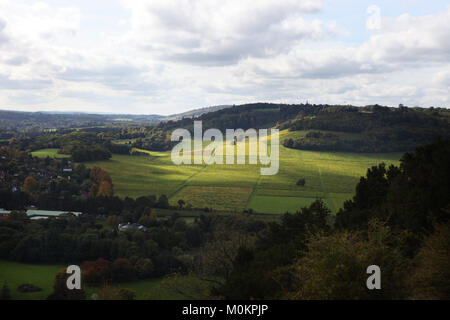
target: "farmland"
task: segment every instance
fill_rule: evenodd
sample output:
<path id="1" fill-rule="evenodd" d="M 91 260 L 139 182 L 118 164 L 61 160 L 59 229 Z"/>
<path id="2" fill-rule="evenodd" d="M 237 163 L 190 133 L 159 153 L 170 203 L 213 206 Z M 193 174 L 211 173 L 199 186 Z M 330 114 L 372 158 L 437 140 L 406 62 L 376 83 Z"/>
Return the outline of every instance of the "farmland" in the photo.
<path id="1" fill-rule="evenodd" d="M 335 212 L 342 207 L 344 201 L 351 198 L 359 178 L 365 174 L 368 168 L 382 162 L 389 164 L 397 164 L 401 153 L 375 153 L 371 154 L 336 152 L 319 152 L 288 149 L 280 145 L 280 161 L 278 174 L 271 176 L 261 176 L 258 165 L 173 165 L 169 152 L 149 152 L 148 156 L 115 155 L 108 161 L 88 162 L 88 166 L 100 166 L 111 174 L 117 195 L 135 197 L 152 194 L 157 195 L 166 194 L 174 206 L 180 198 L 195 208 L 210 208 L 223 211 L 240 212 L 245 209 L 263 213 L 275 213 L 294 212 L 301 207 L 308 205 L 317 198 L 323 198 L 331 210 Z M 290 136 L 291 132 L 284 131 L 280 133 L 280 141 Z M 296 182 L 301 178 L 305 178 L 305 186 L 298 186 Z"/>

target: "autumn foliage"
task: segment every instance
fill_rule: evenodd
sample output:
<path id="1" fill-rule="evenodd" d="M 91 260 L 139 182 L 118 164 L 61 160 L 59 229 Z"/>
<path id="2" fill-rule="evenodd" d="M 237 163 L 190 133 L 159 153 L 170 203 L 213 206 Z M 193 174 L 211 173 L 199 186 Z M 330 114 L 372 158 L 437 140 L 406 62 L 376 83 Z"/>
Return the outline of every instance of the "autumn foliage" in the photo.
<path id="1" fill-rule="evenodd" d="M 97 286 L 101 285 L 105 285 L 112 282 L 118 282 L 134 280 L 136 277 L 136 271 L 132 264 L 131 264 L 129 260 L 123 258 L 119 258 L 112 262 L 102 258 L 97 259 L 99 260 L 93 261 L 84 261 L 81 266 L 84 281 L 90 285 Z"/>
<path id="2" fill-rule="evenodd" d="M 38 184 L 37 180 L 33 177 L 31 176 L 29 176 L 25 179 L 23 187 L 25 193 L 32 194 L 37 190 Z"/>
<path id="3" fill-rule="evenodd" d="M 109 197 L 114 195 L 113 185 L 111 177 L 108 172 L 104 171 L 99 167 L 96 166 L 91 169 L 90 174 L 90 178 L 96 183 L 91 188 L 89 194 L 91 197 L 98 196 L 104 196 Z"/>

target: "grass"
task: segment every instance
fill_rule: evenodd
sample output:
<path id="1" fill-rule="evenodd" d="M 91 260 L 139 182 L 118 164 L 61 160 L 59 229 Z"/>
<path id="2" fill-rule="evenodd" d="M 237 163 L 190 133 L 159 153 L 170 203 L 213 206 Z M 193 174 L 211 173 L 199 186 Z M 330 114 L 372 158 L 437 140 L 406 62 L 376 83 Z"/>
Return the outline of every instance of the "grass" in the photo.
<path id="1" fill-rule="evenodd" d="M 46 298 L 53 290 L 53 285 L 56 273 L 67 266 L 59 265 L 30 264 L 26 264 L 0 260 L 0 287 L 6 282 L 11 290 L 11 298 L 21 300 L 41 300 Z M 22 293 L 17 290 L 18 286 L 26 283 L 36 285 L 42 289 L 42 291 L 30 293 Z"/>
<path id="2" fill-rule="evenodd" d="M 224 210 L 241 212 L 245 209 L 252 209 L 256 212 L 267 213 L 283 213 L 287 211 L 293 212 L 319 198 L 323 198 L 333 212 L 341 208 L 345 200 L 349 199 L 353 196 L 355 187 L 361 177 L 366 174 L 367 169 L 382 162 L 389 164 L 398 164 L 401 153 L 386 153 L 368 154 L 337 152 L 318 152 L 289 149 L 280 145 L 280 154 L 279 173 L 273 176 L 260 176 L 260 165 L 183 165 L 177 166 L 172 163 L 170 152 L 158 152 L 148 151 L 149 156 L 114 155 L 109 161 L 88 162 L 88 166 L 100 166 L 110 173 L 114 183 L 115 193 L 120 196 L 138 197 L 144 195 L 167 195 L 174 206 L 180 198 L 198 208 L 210 207 L 216 210 Z M 305 131 L 290 132 L 285 130 L 280 132 L 280 142 L 293 135 L 297 136 L 306 135 Z M 304 178 L 306 182 L 305 186 L 299 187 L 296 183 L 300 178 Z"/>
<path id="3" fill-rule="evenodd" d="M 198 208 L 212 207 L 212 203 L 215 210 L 237 211 L 242 209 L 247 203 L 252 192 L 252 188 L 250 187 L 245 188 L 241 187 L 231 187 L 209 186 L 192 186 L 190 185 L 182 189 L 181 192 L 177 194 L 175 198 L 183 199 L 186 203 L 190 203 L 193 207 Z"/>
<path id="4" fill-rule="evenodd" d="M 294 197 L 292 196 L 261 196 L 255 195 L 250 201 L 247 206 L 256 212 L 275 213 L 280 213 L 280 208 L 283 208 L 283 212 L 296 212 L 299 208 L 307 206 L 317 198 Z"/>
<path id="5" fill-rule="evenodd" d="M 63 265 L 31 264 L 20 263 L 0 260 L 0 286 L 7 282 L 11 292 L 11 296 L 13 300 L 43 300 L 53 292 L 53 285 L 56 273 L 67 266 Z M 115 286 L 124 288 L 128 288 L 136 291 L 136 299 L 155 299 L 167 300 L 188 299 L 195 295 L 201 294 L 206 296 L 209 288 L 207 284 L 191 276 L 180 276 L 174 281 L 164 278 L 134 281 L 121 283 Z M 17 290 L 18 286 L 25 283 L 34 285 L 40 287 L 42 291 L 30 293 L 22 293 Z M 100 289 L 91 287 L 84 288 L 88 299 L 91 299 L 93 293 L 99 293 Z M 176 286 L 185 288 L 180 292 L 174 288 Z"/>
<path id="6" fill-rule="evenodd" d="M 174 279 L 168 278 L 164 278 L 148 280 L 143 280 L 124 283 L 120 284 L 120 287 L 132 289 L 136 291 L 136 300 L 173 300 L 198 299 L 207 296 L 211 285 L 192 276 L 179 276 Z"/>
<path id="7" fill-rule="evenodd" d="M 32 152 L 32 155 L 36 157 L 42 158 L 46 158 L 47 156 L 51 158 L 67 158 L 71 156 L 69 155 L 63 154 L 59 154 L 58 151 L 60 149 L 54 148 L 50 148 L 48 149 L 42 149 Z"/>

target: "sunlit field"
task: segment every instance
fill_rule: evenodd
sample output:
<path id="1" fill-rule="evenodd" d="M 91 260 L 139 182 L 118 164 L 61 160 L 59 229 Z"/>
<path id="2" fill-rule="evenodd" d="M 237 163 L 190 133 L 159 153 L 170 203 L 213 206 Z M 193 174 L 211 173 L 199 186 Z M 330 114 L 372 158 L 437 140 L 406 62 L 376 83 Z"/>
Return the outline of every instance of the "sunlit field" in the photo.
<path id="1" fill-rule="evenodd" d="M 46 158 L 47 156 L 51 158 L 66 158 L 70 157 L 70 155 L 62 154 L 57 153 L 58 149 L 54 148 L 51 148 L 47 149 L 43 149 L 33 152 L 32 153 L 33 156 L 42 158 Z"/>
<path id="2" fill-rule="evenodd" d="M 271 176 L 260 175 L 260 165 L 230 165 L 224 164 L 204 165 L 173 165 L 170 152 L 148 152 L 148 155 L 135 156 L 127 155 L 115 155 L 108 161 L 87 162 L 88 166 L 100 166 L 111 174 L 113 181 L 116 195 L 135 197 L 146 195 L 167 195 L 174 206 L 181 199 L 195 208 L 210 208 L 223 211 L 240 212 L 246 209 L 262 213 L 276 213 L 293 212 L 321 197 L 334 213 L 343 205 L 344 201 L 352 197 L 357 183 L 370 167 L 383 162 L 387 164 L 397 164 L 401 154 L 397 153 L 379 154 L 381 153 L 367 154 L 336 152 L 318 152 L 289 149 L 282 146 L 281 142 L 293 133 L 283 130 L 280 134 L 280 161 L 278 174 Z M 305 186 L 297 186 L 298 179 L 305 179 Z M 246 145 L 246 156 L 248 156 L 250 147 Z M 192 156 L 199 151 L 192 148 Z"/>

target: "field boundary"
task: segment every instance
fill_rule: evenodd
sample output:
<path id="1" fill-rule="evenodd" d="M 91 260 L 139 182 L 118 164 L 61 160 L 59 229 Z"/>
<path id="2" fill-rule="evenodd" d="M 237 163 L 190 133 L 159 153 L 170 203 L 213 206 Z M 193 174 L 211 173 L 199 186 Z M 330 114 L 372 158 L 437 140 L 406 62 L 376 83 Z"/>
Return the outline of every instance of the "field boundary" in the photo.
<path id="1" fill-rule="evenodd" d="M 328 201 L 328 204 L 332 207 L 333 213 L 336 213 L 337 211 L 334 202 L 330 197 L 329 194 L 326 189 L 323 180 L 320 166 L 317 166 L 319 174 L 319 177 L 321 185 L 322 191 L 325 197 Z"/>
<path id="2" fill-rule="evenodd" d="M 262 175 L 260 174 L 253 188 L 252 192 L 249 197 L 245 206 L 245 209 L 247 209 L 249 204 L 254 196 L 256 192 L 258 187 L 260 184 L 262 179 Z"/>
<path id="3" fill-rule="evenodd" d="M 207 167 L 206 165 L 202 165 L 204 166 L 199 170 L 190 176 L 181 184 L 179 188 L 178 188 L 168 196 L 169 201 L 170 200 L 179 193 L 180 193 L 182 189 L 184 189 L 190 180 L 191 180 L 197 175 L 204 171 Z"/>

